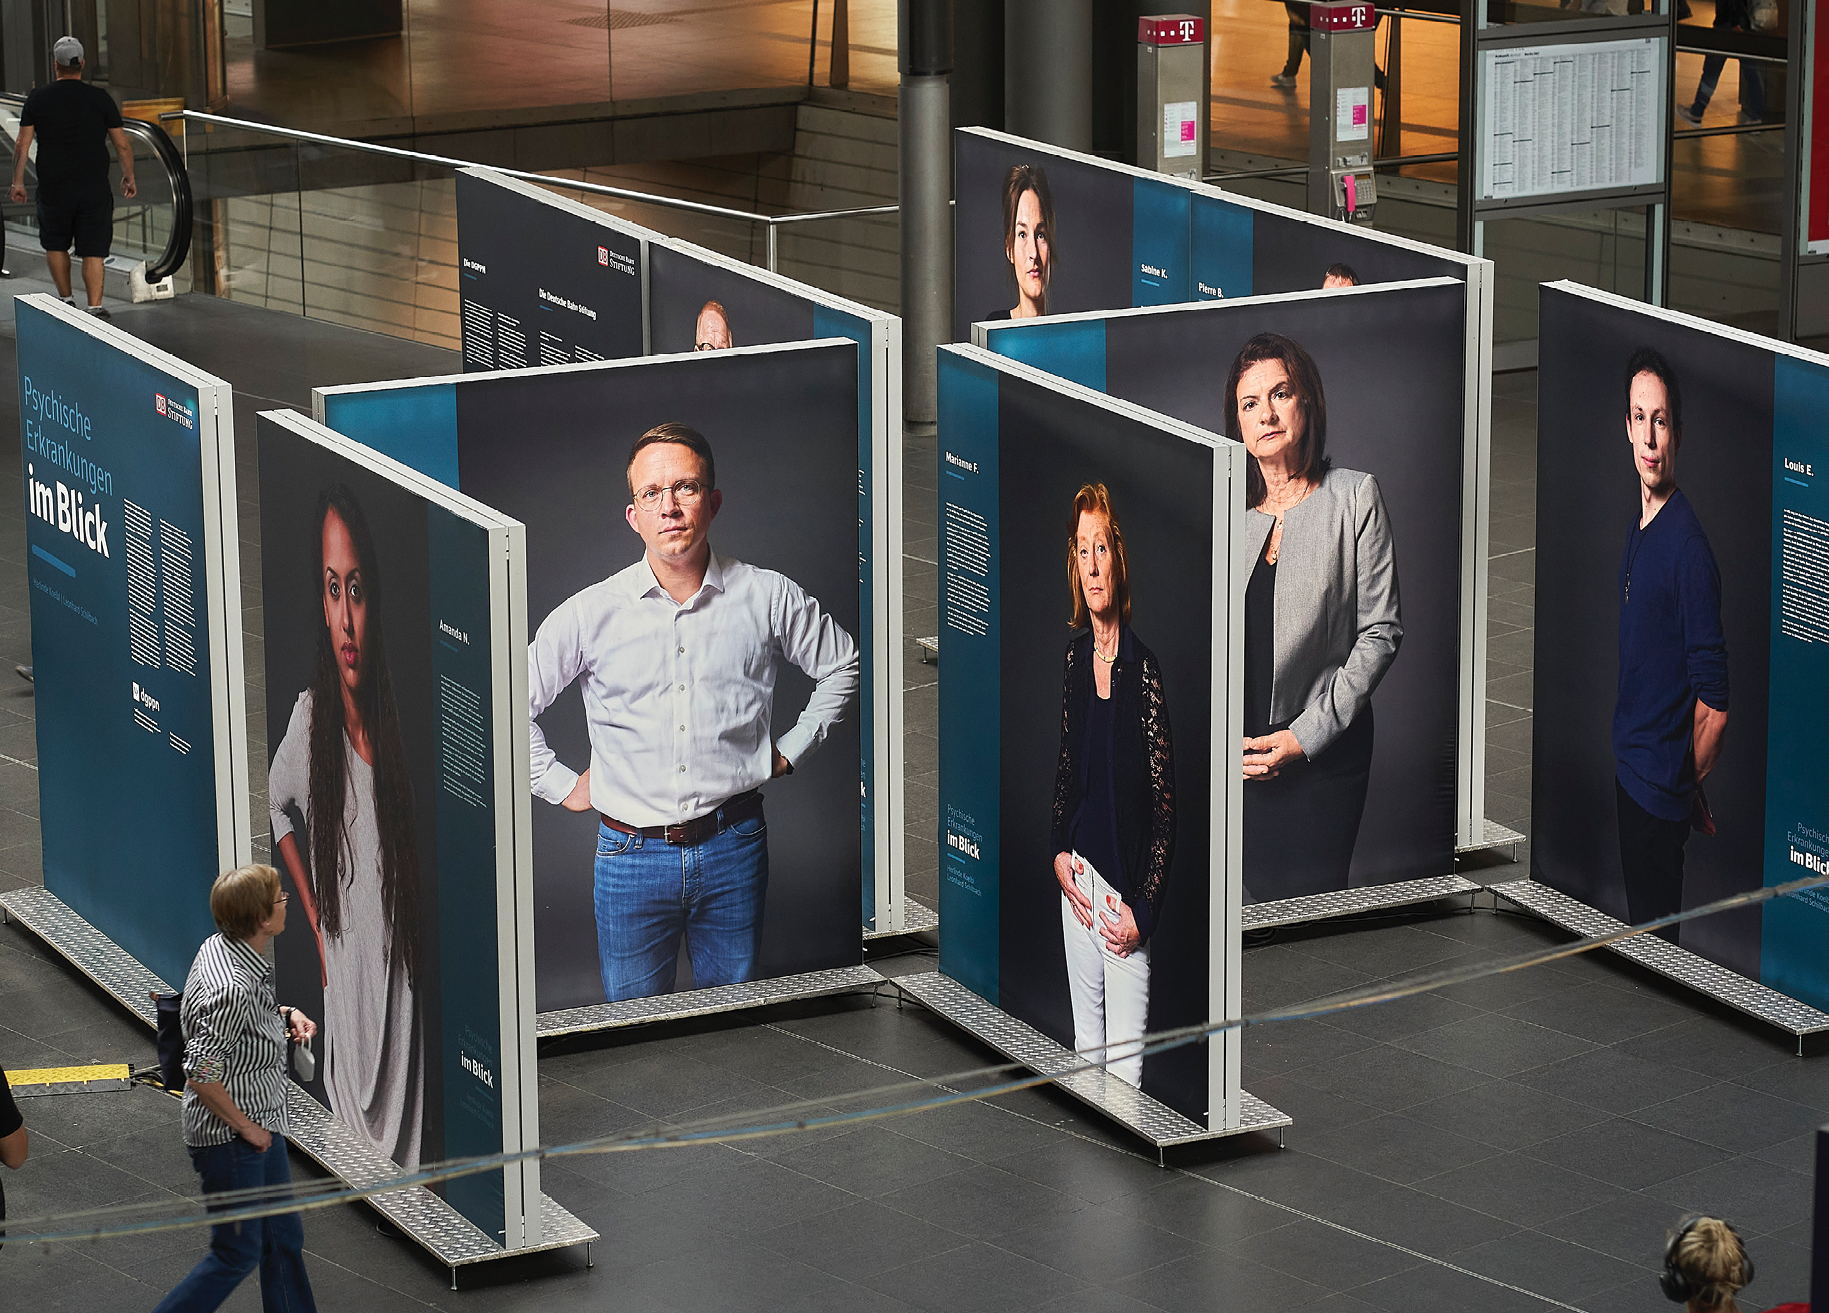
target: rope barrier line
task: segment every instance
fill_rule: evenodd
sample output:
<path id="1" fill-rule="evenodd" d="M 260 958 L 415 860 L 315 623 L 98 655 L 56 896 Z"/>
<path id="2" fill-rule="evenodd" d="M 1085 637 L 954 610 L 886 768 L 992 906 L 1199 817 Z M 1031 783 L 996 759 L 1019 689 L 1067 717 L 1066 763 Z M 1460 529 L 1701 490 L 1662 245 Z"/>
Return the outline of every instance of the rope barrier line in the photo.
<path id="1" fill-rule="evenodd" d="M 1581 955 L 1656 930 L 1829 885 L 1829 875 L 1815 875 L 1749 891 L 1651 921 L 1553 947 L 1413 976 L 1239 1018 L 1206 1022 L 1079 1052 L 1079 1062 L 1043 1075 L 1011 1062 L 928 1078 L 916 1078 L 851 1094 L 798 1101 L 751 1113 L 502 1154 L 457 1159 L 356 1187 L 334 1179 L 22 1218 L 5 1223 L 6 1238 L 15 1243 L 50 1244 L 179 1230 L 333 1207 L 418 1186 L 495 1171 L 528 1161 L 748 1141 L 839 1125 L 861 1124 L 993 1098 L 1045 1085 L 1121 1058 L 1167 1051 L 1248 1026 L 1317 1018 L 1388 1002 Z M 832 1112 L 834 1103 L 899 1100 L 853 1112 Z M 939 1097 L 909 1100 L 907 1095 L 941 1089 Z M 174 1216 L 160 1216 L 174 1208 L 186 1210 Z"/>

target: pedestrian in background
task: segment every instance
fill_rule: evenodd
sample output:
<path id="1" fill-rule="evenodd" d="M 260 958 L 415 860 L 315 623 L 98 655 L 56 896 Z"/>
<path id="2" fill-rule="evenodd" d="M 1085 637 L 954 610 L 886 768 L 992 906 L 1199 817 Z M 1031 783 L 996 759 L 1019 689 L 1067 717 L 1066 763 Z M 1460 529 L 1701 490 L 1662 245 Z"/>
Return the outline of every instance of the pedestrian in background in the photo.
<path id="1" fill-rule="evenodd" d="M 102 304 L 106 261 L 112 242 L 113 202 L 107 146 L 111 141 L 121 164 L 123 197 L 131 199 L 137 195 L 132 149 L 119 109 L 108 92 L 83 81 L 84 48 L 78 39 L 66 35 L 54 43 L 55 82 L 30 92 L 21 113 L 10 199 L 15 203 L 26 203 L 25 172 L 31 147 L 36 141 L 37 209 L 40 242 L 59 296 L 73 304 L 70 248 L 80 258 L 89 312 L 105 319 L 110 317 Z"/>

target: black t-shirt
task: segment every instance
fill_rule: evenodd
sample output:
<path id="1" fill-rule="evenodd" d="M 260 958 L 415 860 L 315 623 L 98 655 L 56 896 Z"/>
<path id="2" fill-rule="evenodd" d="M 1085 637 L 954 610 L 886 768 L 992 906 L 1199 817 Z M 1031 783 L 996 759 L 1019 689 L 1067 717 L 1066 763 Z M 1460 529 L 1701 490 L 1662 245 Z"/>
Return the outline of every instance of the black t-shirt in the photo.
<path id="1" fill-rule="evenodd" d="M 18 1131 L 23 1125 L 23 1119 L 12 1096 L 4 1070 L 0 1070 L 0 1138 L 4 1138 Z M 0 1219 L 5 1219 L 6 1213 L 4 1185 L 0 1182 Z"/>
<path id="2" fill-rule="evenodd" d="M 28 94 L 21 117 L 21 126 L 33 126 L 38 147 L 36 174 L 41 186 L 66 186 L 72 184 L 106 184 L 110 163 L 107 132 L 122 127 L 123 120 L 118 107 L 108 92 L 77 79 L 60 79 Z"/>

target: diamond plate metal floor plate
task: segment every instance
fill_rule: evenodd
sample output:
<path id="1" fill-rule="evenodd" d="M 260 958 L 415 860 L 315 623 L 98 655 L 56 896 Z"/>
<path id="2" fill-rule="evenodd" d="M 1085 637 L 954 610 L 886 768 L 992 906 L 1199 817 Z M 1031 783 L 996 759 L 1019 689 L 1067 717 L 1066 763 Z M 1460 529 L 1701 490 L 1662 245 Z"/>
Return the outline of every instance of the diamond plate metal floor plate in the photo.
<path id="1" fill-rule="evenodd" d="M 938 912 L 909 897 L 906 901 L 904 916 L 904 928 L 899 931 L 884 930 L 880 931 L 868 927 L 864 928 L 864 939 L 871 940 L 905 934 L 936 931 L 939 924 Z"/>
<path id="2" fill-rule="evenodd" d="M 1511 844 L 1513 849 L 1512 860 L 1517 861 L 1517 845 L 1526 840 L 1527 836 L 1490 819 L 1483 819 L 1483 833 L 1477 842 L 1456 848 L 1456 856 Z"/>
<path id="3" fill-rule="evenodd" d="M 148 1026 L 157 1029 L 156 1011 L 149 995 L 153 992 L 170 994 L 174 990 L 66 904 L 42 887 L 29 887 L 0 894 L 0 907 L 61 955 Z"/>
<path id="4" fill-rule="evenodd" d="M 1800 1038 L 1829 1031 L 1829 1014 L 1652 935 L 1642 935 L 1609 946 L 1611 951 Z M 1627 925 L 1544 884 L 1529 879 L 1491 885 L 1489 890 L 1564 929 L 1584 937 L 1617 932 Z"/>
<path id="5" fill-rule="evenodd" d="M 638 999 L 540 1013 L 536 1015 L 536 1035 L 541 1038 L 605 1030 L 765 1006 L 770 1004 L 873 988 L 885 979 L 870 967 L 860 965 Z"/>
<path id="6" fill-rule="evenodd" d="M 1447 875 L 1246 905 L 1241 910 L 1242 929 L 1262 929 L 1353 914 L 1375 909 L 1423 902 L 1479 890 L 1482 886 L 1457 875 Z"/>
<path id="7" fill-rule="evenodd" d="M 1210 1130 L 1100 1069 L 1085 1069 L 1060 1077 L 1055 1084 L 1158 1148 L 1220 1138 L 1249 1132 L 1275 1130 L 1292 1125 L 1292 1119 L 1251 1094 L 1241 1092 L 1241 1123 L 1235 1130 Z M 957 982 L 935 971 L 893 978 L 892 983 L 909 996 L 1023 1066 L 1045 1076 L 1079 1064 L 1077 1055 L 995 1006 Z"/>
<path id="8" fill-rule="evenodd" d="M 540 1197 L 541 1221 L 540 1241 L 512 1251 L 504 1248 L 426 1187 L 416 1186 L 370 1196 L 367 1200 L 399 1230 L 448 1267 L 454 1268 L 500 1259 L 595 1242 L 600 1235 L 544 1194 Z M 358 1189 L 398 1176 L 400 1168 L 363 1141 L 294 1083 L 288 1087 L 287 1111 L 292 1143 L 324 1168 Z"/>

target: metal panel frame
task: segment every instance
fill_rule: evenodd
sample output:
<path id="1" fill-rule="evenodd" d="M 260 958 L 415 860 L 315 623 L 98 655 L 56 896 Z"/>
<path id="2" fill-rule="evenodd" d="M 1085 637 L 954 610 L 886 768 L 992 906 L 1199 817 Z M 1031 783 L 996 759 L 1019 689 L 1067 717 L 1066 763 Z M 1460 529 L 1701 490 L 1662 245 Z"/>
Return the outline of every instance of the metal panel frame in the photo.
<path id="1" fill-rule="evenodd" d="M 1805 1038 L 1829 1033 L 1829 1014 L 1651 934 L 1643 934 L 1607 946 L 1610 951 L 1796 1037 L 1801 1057 Z M 1526 879 L 1489 886 L 1491 892 L 1574 934 L 1585 936 L 1618 933 L 1628 925 L 1539 881 Z"/>
<path id="2" fill-rule="evenodd" d="M 620 1029 L 634 1026 L 697 1017 L 873 988 L 883 983 L 885 978 L 869 966 L 857 965 L 627 1000 L 537 1013 L 534 1028 L 539 1039 Z"/>
<path id="3" fill-rule="evenodd" d="M 1262 1131 L 1278 1131 L 1293 1124 L 1293 1118 L 1240 1089 L 1235 1114 L 1222 1129 L 1208 1129 L 1100 1068 L 1084 1068 L 1058 1077 L 1056 1086 L 1157 1148 L 1160 1153 L 1169 1147 Z M 890 982 L 902 993 L 1012 1060 L 1042 1075 L 1068 1071 L 1083 1061 L 1073 1050 L 1067 1049 L 938 971 L 896 977 Z"/>

